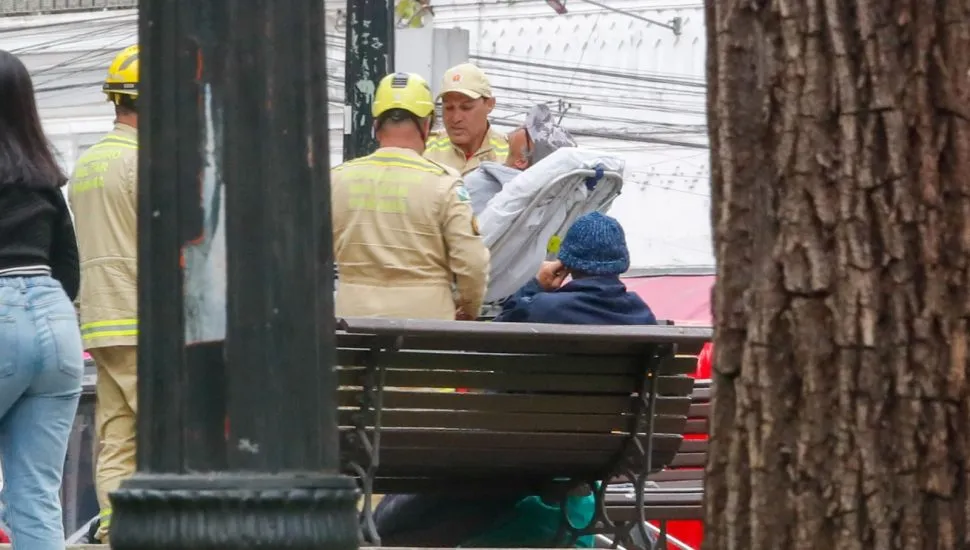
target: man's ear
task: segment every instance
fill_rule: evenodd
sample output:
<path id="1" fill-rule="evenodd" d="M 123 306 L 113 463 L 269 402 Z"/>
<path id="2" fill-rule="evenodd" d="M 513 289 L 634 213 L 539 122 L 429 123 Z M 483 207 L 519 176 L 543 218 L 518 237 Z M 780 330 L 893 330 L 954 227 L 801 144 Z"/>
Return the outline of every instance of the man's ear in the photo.
<path id="1" fill-rule="evenodd" d="M 487 108 L 487 112 L 490 114 L 494 108 L 496 103 L 496 101 L 494 97 L 488 97 L 490 98 L 485 98 L 485 104 Z"/>

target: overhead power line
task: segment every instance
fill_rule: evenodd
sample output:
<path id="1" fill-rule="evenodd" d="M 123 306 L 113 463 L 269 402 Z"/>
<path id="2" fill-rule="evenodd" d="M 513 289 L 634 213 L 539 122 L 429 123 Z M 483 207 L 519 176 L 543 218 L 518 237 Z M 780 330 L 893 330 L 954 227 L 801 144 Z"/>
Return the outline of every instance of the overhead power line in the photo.
<path id="1" fill-rule="evenodd" d="M 526 112 L 538 103 L 554 106 L 561 100 L 579 107 L 568 111 L 562 123 L 579 137 L 610 140 L 618 143 L 647 144 L 706 149 L 706 127 L 703 123 L 706 92 L 703 80 L 695 77 L 654 71 L 629 71 L 618 68 L 583 65 L 582 61 L 542 62 L 515 56 L 472 55 L 493 78 L 494 87 L 500 94 L 494 117 L 496 125 L 514 127 L 521 123 Z M 17 49 L 18 55 L 58 54 L 53 63 L 33 70 L 36 91 L 43 108 L 62 111 L 102 103 L 96 95 L 87 93 L 99 89 L 104 66 L 115 52 L 111 47 L 93 44 L 65 52 L 64 45 L 88 40 L 92 37 L 110 35 L 108 43 L 135 39 L 138 31 L 132 26 L 133 16 L 113 16 L 48 26 L 14 36 L 13 29 L 0 29 L 0 43 L 12 36 L 32 41 Z M 343 85 L 343 38 L 327 32 L 326 39 L 330 48 L 327 61 L 330 84 L 336 89 Z M 680 123 L 664 113 L 688 114 L 698 123 Z M 339 91 L 330 101 L 331 110 L 343 104 Z M 85 91 L 75 99 L 67 96 L 75 91 Z"/>
<path id="2" fill-rule="evenodd" d="M 600 138 L 621 141 L 625 141 L 657 144 L 696 149 L 708 149 L 707 143 L 701 143 L 657 137 L 646 135 L 627 134 L 618 132 L 599 131 L 573 128 L 566 128 L 570 133 L 576 136 Z"/>
<path id="3" fill-rule="evenodd" d="M 609 71 L 593 68 L 583 68 L 582 71 L 588 73 L 612 78 L 633 80 L 644 82 L 649 82 L 690 87 L 706 88 L 706 84 L 702 82 L 693 82 L 685 80 L 659 78 L 650 76 L 643 74 L 634 74 Z M 472 59 L 497 63 L 506 63 L 516 65 L 534 67 L 555 70 L 563 70 L 561 66 L 544 63 L 514 60 L 510 59 L 479 55 L 468 56 Z"/>
<path id="4" fill-rule="evenodd" d="M 55 29 L 83 23 L 89 25 L 107 21 L 112 21 L 129 20 L 134 21 L 135 17 L 131 14 L 117 14 L 113 15 L 88 19 L 81 21 L 61 21 L 53 23 L 49 23 L 30 25 L 6 26 L 0 26 L 0 35 L 19 33 L 27 34 L 27 30 L 32 32 L 45 29 Z"/>
<path id="5" fill-rule="evenodd" d="M 585 3 L 592 5 L 611 12 L 620 14 L 658 26 L 669 29 L 676 35 L 680 35 L 682 28 L 682 19 L 679 17 L 674 17 L 669 24 L 653 20 L 633 12 L 609 6 L 593 0 L 579 0 Z"/>

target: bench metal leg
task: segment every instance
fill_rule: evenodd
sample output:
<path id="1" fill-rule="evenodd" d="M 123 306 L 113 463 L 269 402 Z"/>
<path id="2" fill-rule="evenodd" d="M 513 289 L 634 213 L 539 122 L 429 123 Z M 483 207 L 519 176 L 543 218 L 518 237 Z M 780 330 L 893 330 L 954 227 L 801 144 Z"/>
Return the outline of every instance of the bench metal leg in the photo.
<path id="1" fill-rule="evenodd" d="M 656 543 L 652 542 L 651 526 L 646 522 L 644 510 L 645 486 L 648 477 L 653 471 L 653 446 L 654 422 L 656 413 L 658 373 L 662 364 L 676 353 L 673 345 L 660 345 L 652 347 L 645 358 L 644 377 L 639 388 L 633 417 L 629 426 L 629 438 L 624 448 L 615 459 L 614 464 L 604 479 L 608 479 L 623 473 L 634 483 L 635 491 L 636 520 L 617 524 L 611 520 L 605 503 L 606 483 L 600 481 L 598 489 L 594 491 L 596 503 L 594 516 L 589 525 L 581 527 L 570 524 L 563 505 L 563 526 L 559 533 L 568 535 L 569 544 L 574 543 L 578 537 L 593 534 L 612 533 L 614 547 L 639 548 L 645 545 L 666 550 L 666 522 L 663 522 Z M 636 538 L 643 542 L 638 544 Z M 561 536 L 556 542 L 563 540 Z"/>
<path id="2" fill-rule="evenodd" d="M 621 543 L 630 544 L 634 541 L 629 535 L 635 530 L 637 535 L 646 544 L 650 544 L 651 539 L 649 531 L 651 526 L 646 520 L 644 510 L 645 488 L 649 476 L 653 471 L 653 438 L 656 413 L 658 375 L 659 367 L 675 353 L 673 345 L 656 346 L 653 355 L 648 357 L 646 372 L 639 395 L 638 409 L 631 427 L 631 433 L 626 460 L 627 473 L 634 485 L 637 520 L 630 530 L 626 531 L 627 537 Z M 655 548 L 666 549 L 667 534 L 665 520 L 661 525 L 656 542 L 652 544 Z M 638 436 L 641 432 L 645 434 L 645 441 Z"/>
<path id="3" fill-rule="evenodd" d="M 360 532 L 362 543 L 373 546 L 381 546 L 381 541 L 374 519 L 373 497 L 374 493 L 374 482 L 380 462 L 380 446 L 381 420 L 386 369 L 378 363 L 383 347 L 377 347 L 370 350 L 366 363 L 366 372 L 363 382 L 362 400 L 359 411 L 355 416 L 355 433 L 350 436 L 350 441 L 356 448 L 359 459 L 350 463 L 350 467 L 355 471 L 362 494 L 362 508 L 360 512 Z"/>
<path id="4" fill-rule="evenodd" d="M 660 522 L 659 535 L 657 538 L 657 542 L 656 546 L 661 549 L 665 549 L 668 540 L 667 527 L 667 522 L 665 521 Z M 645 522 L 643 526 L 651 526 L 651 524 Z"/>

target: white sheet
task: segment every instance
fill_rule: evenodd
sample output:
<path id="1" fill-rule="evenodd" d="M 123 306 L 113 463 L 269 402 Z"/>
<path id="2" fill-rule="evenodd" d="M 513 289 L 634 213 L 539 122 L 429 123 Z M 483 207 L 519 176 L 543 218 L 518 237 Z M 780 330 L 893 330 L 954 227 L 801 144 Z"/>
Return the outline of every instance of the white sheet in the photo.
<path id="1" fill-rule="evenodd" d="M 491 253 L 490 280 L 485 302 L 494 302 L 510 296 L 533 277 L 541 264 L 547 257 L 550 238 L 556 235 L 562 237 L 576 218 L 593 211 L 605 212 L 621 192 L 625 162 L 622 158 L 587 149 L 573 148 L 561 148 L 511 180 L 489 202 L 478 218 L 482 236 Z M 586 181 L 596 181 L 591 191 Z"/>

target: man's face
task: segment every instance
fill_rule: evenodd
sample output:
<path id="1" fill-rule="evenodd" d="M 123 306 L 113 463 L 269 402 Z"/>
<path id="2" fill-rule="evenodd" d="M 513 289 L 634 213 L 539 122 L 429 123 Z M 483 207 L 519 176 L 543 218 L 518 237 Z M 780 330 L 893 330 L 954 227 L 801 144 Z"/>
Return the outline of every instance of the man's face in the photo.
<path id="1" fill-rule="evenodd" d="M 515 130 L 508 135 L 509 147 L 509 153 L 505 163 L 508 166 L 520 170 L 524 170 L 529 168 L 532 149 L 532 143 L 527 132 L 523 127 Z"/>
<path id="2" fill-rule="evenodd" d="M 483 98 L 473 99 L 458 92 L 448 92 L 442 95 L 443 118 L 447 133 L 452 143 L 460 147 L 465 146 L 476 146 L 483 139 L 488 127 L 488 117 L 494 106 L 495 102 L 494 98 Z"/>

